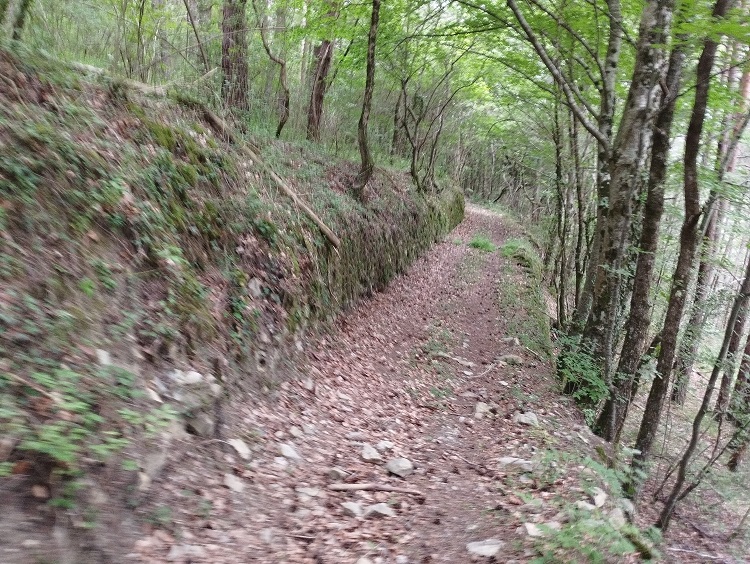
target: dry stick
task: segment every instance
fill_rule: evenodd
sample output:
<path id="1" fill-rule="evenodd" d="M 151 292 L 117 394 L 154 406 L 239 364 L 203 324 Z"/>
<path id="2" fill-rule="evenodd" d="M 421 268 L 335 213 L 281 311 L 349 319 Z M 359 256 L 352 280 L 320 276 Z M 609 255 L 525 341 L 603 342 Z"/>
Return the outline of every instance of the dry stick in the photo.
<path id="1" fill-rule="evenodd" d="M 208 72 L 210 67 L 205 49 L 200 37 L 188 0 L 183 0 L 185 8 L 187 13 L 188 19 L 196 40 L 197 44 L 199 48 L 205 71 Z"/>
<path id="2" fill-rule="evenodd" d="M 702 558 L 706 558 L 712 560 L 724 560 L 724 557 L 720 556 L 716 556 L 709 554 L 686 549 L 683 549 L 670 547 L 666 550 L 673 552 L 679 552 L 684 553 L 693 554 Z"/>
<path id="3" fill-rule="evenodd" d="M 57 398 L 39 386 L 19 376 L 9 372 L 4 372 L 0 375 L 3 377 L 14 381 L 19 384 L 23 385 L 32 389 L 50 399 L 56 402 L 58 401 Z"/>
<path id="4" fill-rule="evenodd" d="M 275 171 L 250 148 L 239 143 L 237 137 L 226 123 L 203 104 L 198 102 L 190 101 L 190 105 L 197 106 L 202 110 L 205 118 L 213 127 L 231 143 L 238 146 L 241 151 L 260 166 L 273 179 L 276 184 L 319 228 L 336 249 L 340 248 L 340 240 L 330 228 L 310 209 Z M 166 97 L 168 88 L 173 87 L 174 83 L 156 87 L 126 79 L 122 82 L 127 86 L 147 95 Z M 69 64 L 71 68 L 80 72 L 86 72 L 98 75 L 105 75 L 106 71 L 100 68 L 76 62 Z M 201 76 L 196 82 L 204 80 L 216 72 L 216 68 Z M 185 100 L 179 102 L 184 104 Z"/>
<path id="5" fill-rule="evenodd" d="M 377 491 L 408 494 L 426 498 L 425 494 L 418 490 L 384 485 L 372 482 L 370 483 L 354 483 L 350 484 L 344 483 L 335 483 L 328 486 L 328 489 L 334 491 Z"/>
<path id="6" fill-rule="evenodd" d="M 736 538 L 741 532 L 743 528 L 746 521 L 750 515 L 750 506 L 749 506 L 736 529 L 727 537 L 727 540 L 730 541 Z"/>
<path id="7" fill-rule="evenodd" d="M 246 145 L 240 145 L 237 140 L 236 136 L 226 122 L 209 109 L 204 106 L 202 108 L 205 118 L 212 126 L 232 144 L 237 145 L 241 152 L 258 164 L 274 181 L 277 185 L 316 225 L 332 244 L 336 249 L 340 248 L 340 240 L 330 228 L 310 209 L 275 171 L 268 165 L 250 148 Z"/>

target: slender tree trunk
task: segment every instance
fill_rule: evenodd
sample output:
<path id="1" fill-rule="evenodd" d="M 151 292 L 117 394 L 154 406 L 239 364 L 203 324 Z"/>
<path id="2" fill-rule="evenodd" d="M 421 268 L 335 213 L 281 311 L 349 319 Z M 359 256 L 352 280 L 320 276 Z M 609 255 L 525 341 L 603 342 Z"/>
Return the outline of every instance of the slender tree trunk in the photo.
<path id="1" fill-rule="evenodd" d="M 640 169 L 643 163 L 642 152 L 643 146 L 650 146 L 654 122 L 657 115 L 661 89 L 660 83 L 665 79 L 666 68 L 663 45 L 667 42 L 675 0 L 660 0 L 647 3 L 642 13 L 635 65 L 631 85 L 612 151 L 610 189 L 605 231 L 600 233 L 599 263 L 593 289 L 593 306 L 583 333 L 584 340 L 601 362 L 604 382 L 613 394 L 613 368 L 617 315 L 621 308 L 620 302 L 622 283 L 623 262 L 629 242 L 634 199 L 639 189 Z"/>
<path id="2" fill-rule="evenodd" d="M 358 125 L 358 142 L 361 160 L 360 170 L 354 182 L 354 189 L 359 199 L 363 200 L 365 188 L 374 170 L 374 163 L 369 144 L 367 131 L 374 89 L 375 67 L 375 55 L 381 0 L 372 0 L 372 9 L 367 48 L 367 60 L 365 89 L 360 119 Z"/>
<path id="3" fill-rule="evenodd" d="M 704 233 L 701 248 L 701 260 L 698 270 L 691 314 L 687 325 L 682 337 L 675 372 L 675 382 L 672 392 L 672 401 L 682 406 L 686 400 L 690 379 L 695 361 L 697 357 L 707 313 L 705 302 L 714 269 L 713 264 L 717 245 L 718 225 L 721 219 L 721 204 L 717 208 L 714 204 L 709 206 L 700 229 Z M 715 193 L 708 197 L 710 205 L 715 199 Z"/>
<path id="4" fill-rule="evenodd" d="M 642 471 L 649 456 L 659 428 L 664 402 L 669 390 L 669 382 L 675 355 L 680 322 L 683 314 L 687 290 L 700 237 L 699 226 L 701 211 L 698 178 L 698 160 L 710 86 L 710 77 L 718 44 L 713 38 L 706 40 L 697 67 L 697 81 L 693 108 L 685 141 L 684 168 L 684 195 L 685 215 L 680 235 L 680 249 L 673 277 L 663 330 L 661 347 L 656 368 L 656 376 L 652 384 L 637 437 L 636 446 L 638 453 L 633 460 L 633 466 Z M 713 12 L 714 18 L 723 18 L 733 0 L 717 0 Z M 666 518 L 661 520 L 662 526 L 667 526 L 673 505 Z"/>
<path id="5" fill-rule="evenodd" d="M 246 26 L 246 6 L 247 0 L 224 0 L 223 9 L 222 31 L 223 35 L 222 44 L 222 68 L 223 74 L 222 97 L 227 107 L 241 110 L 249 110 L 248 96 L 249 88 L 248 65 L 248 52 Z"/>
<path id="6" fill-rule="evenodd" d="M 12 38 L 17 41 L 21 39 L 22 32 L 26 22 L 33 0 L 20 0 L 13 25 Z"/>
<path id="7" fill-rule="evenodd" d="M 205 48 L 200 36 L 200 33 L 198 27 L 199 23 L 194 16 L 197 7 L 188 0 L 183 0 L 186 11 L 187 19 L 192 31 L 194 37 L 196 41 L 196 45 L 198 49 L 199 59 L 204 68 L 204 72 L 210 72 L 210 66 Z"/>
<path id="8" fill-rule="evenodd" d="M 595 433 L 611 442 L 620 434 L 632 398 L 633 380 L 638 370 L 646 345 L 650 328 L 651 288 L 661 220 L 664 207 L 664 183 L 668 166 L 671 131 L 685 57 L 684 47 L 678 46 L 671 52 L 666 81 L 668 91 L 662 95 L 662 108 L 655 123 L 653 144 L 645 208 L 629 314 L 625 328 L 625 337 L 616 373 L 618 378 L 614 392 L 607 401 L 595 425 Z"/>
<path id="9" fill-rule="evenodd" d="M 736 355 L 739 351 L 743 334 L 747 319 L 748 309 L 747 296 L 745 296 L 741 303 L 739 313 L 735 319 L 724 365 L 724 370 L 714 411 L 714 416 L 717 421 L 721 421 L 725 416 L 730 402 L 732 382 L 737 368 L 739 359 Z M 748 266 L 748 271 L 750 274 L 750 266 Z"/>
<path id="10" fill-rule="evenodd" d="M 2 33 L 2 29 L 4 25 L 8 15 L 9 5 L 10 0 L 0 0 L 0 33 Z"/>
<path id="11" fill-rule="evenodd" d="M 744 424 L 750 416 L 750 335 L 748 335 L 744 348 L 744 352 L 731 401 L 731 406 L 728 418 L 737 426 Z M 731 455 L 727 465 L 731 472 L 735 472 L 739 469 L 750 442 L 750 434 L 746 429 L 735 443 L 730 445 Z"/>
<path id="12" fill-rule="evenodd" d="M 679 463 L 677 477 L 656 525 L 664 531 L 668 528 L 677 503 L 681 499 L 691 490 L 683 491 L 689 465 L 699 441 L 703 421 L 709 410 L 713 393 L 729 349 L 730 342 L 732 338 L 736 321 L 744 304 L 750 296 L 750 261 L 748 261 L 747 267 L 742 286 L 734 301 L 733 307 L 726 328 L 721 350 L 716 360 L 700 407 L 693 422 L 692 431 L 689 443 Z M 722 17 L 726 12 L 726 7 L 723 13 L 716 14 L 718 9 L 714 8 L 714 17 Z M 731 0 L 718 0 L 717 7 L 722 2 L 727 2 Z M 711 40 L 708 40 L 704 49 L 704 53 Z M 708 82 L 708 72 L 705 77 Z M 701 76 L 699 63 L 699 77 Z"/>
<path id="13" fill-rule="evenodd" d="M 320 141 L 320 135 L 324 101 L 326 92 L 328 85 L 328 76 L 331 66 L 333 51 L 333 43 L 328 40 L 323 40 L 313 51 L 316 63 L 312 83 L 310 103 L 308 111 L 307 139 L 313 141 Z"/>
<path id="14" fill-rule="evenodd" d="M 266 15 L 258 7 L 258 0 L 253 0 L 253 7 L 259 23 L 261 40 L 264 49 L 270 60 L 275 64 L 279 66 L 279 78 L 281 91 L 279 123 L 276 130 L 275 137 L 279 138 L 284 127 L 289 117 L 290 107 L 290 92 L 287 77 L 287 67 L 286 60 L 280 56 L 273 54 L 267 34 L 268 23 Z"/>

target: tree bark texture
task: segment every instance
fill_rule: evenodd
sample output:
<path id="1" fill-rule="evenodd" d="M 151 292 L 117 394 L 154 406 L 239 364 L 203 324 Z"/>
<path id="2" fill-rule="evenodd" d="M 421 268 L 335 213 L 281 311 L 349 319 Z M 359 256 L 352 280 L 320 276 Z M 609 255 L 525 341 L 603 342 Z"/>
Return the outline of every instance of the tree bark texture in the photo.
<path id="1" fill-rule="evenodd" d="M 381 0 L 373 0 L 370 26 L 368 36 L 366 78 L 365 89 L 361 114 L 358 125 L 358 142 L 361 161 L 360 170 L 354 182 L 354 189 L 361 201 L 363 199 L 364 191 L 374 169 L 374 163 L 369 144 L 367 131 L 374 89 L 375 69 L 375 55 Z"/>
<path id="2" fill-rule="evenodd" d="M 643 162 L 643 148 L 651 146 L 651 137 L 667 68 L 664 47 L 668 39 L 675 0 L 659 0 L 646 3 L 641 18 L 634 70 L 630 88 L 611 153 L 610 174 L 609 207 L 599 253 L 599 265 L 596 271 L 593 290 L 593 304 L 583 335 L 593 351 L 601 360 L 605 383 L 611 388 L 614 375 L 613 367 L 617 314 L 621 307 L 620 301 L 625 258 L 630 239 L 634 202 L 640 186 L 640 169 Z"/>
<path id="3" fill-rule="evenodd" d="M 636 469 L 642 470 L 651 452 L 658 430 L 665 398 L 669 390 L 669 382 L 675 355 L 679 329 L 696 252 L 700 238 L 699 223 L 701 212 L 698 178 L 698 160 L 710 86 L 710 77 L 718 45 L 716 39 L 710 38 L 705 40 L 696 71 L 697 80 L 694 103 L 685 142 L 683 187 L 685 214 L 680 234 L 680 249 L 673 277 L 663 330 L 661 347 L 656 366 L 656 375 L 650 390 L 636 442 L 636 449 L 640 452 L 634 457 L 633 464 Z M 712 14 L 716 18 L 724 17 L 733 0 L 717 0 Z M 673 507 L 669 509 L 666 521 L 660 520 L 661 525 L 666 527 Z"/>
<path id="4" fill-rule="evenodd" d="M 617 439 L 623 426 L 632 397 L 633 380 L 641 364 L 648 340 L 651 308 L 650 297 L 661 220 L 664 207 L 664 183 L 668 166 L 671 130 L 674 119 L 677 96 L 680 86 L 685 57 L 684 47 L 678 46 L 671 51 L 666 81 L 667 91 L 662 93 L 661 102 L 662 107 L 654 127 L 652 151 L 645 207 L 629 313 L 625 328 L 625 336 L 616 373 L 617 379 L 613 393 L 607 400 L 595 426 L 595 433 L 611 442 Z"/>
<path id="5" fill-rule="evenodd" d="M 249 109 L 248 94 L 249 89 L 246 11 L 247 0 L 224 0 L 222 26 L 222 69 L 223 73 L 222 98 L 227 106 L 234 109 L 243 110 Z"/>
<path id="6" fill-rule="evenodd" d="M 742 286 L 734 301 L 730 317 L 727 324 L 721 349 L 715 363 L 700 407 L 693 421 L 691 437 L 687 447 L 679 463 L 677 474 L 673 487 L 660 515 L 657 526 L 665 531 L 668 527 L 674 512 L 677 502 L 698 483 L 694 481 L 684 493 L 683 486 L 686 480 L 689 465 L 700 439 L 702 423 L 709 410 L 713 392 L 727 356 L 736 321 L 744 304 L 750 296 L 750 261 L 748 261 L 747 267 Z M 732 0 L 718 0 L 717 7 L 723 2 L 728 3 Z M 718 17 L 724 15 L 725 11 L 717 15 L 715 7 L 714 15 Z M 699 62 L 699 79 L 701 75 Z M 713 41 L 708 40 L 706 45 Z"/>

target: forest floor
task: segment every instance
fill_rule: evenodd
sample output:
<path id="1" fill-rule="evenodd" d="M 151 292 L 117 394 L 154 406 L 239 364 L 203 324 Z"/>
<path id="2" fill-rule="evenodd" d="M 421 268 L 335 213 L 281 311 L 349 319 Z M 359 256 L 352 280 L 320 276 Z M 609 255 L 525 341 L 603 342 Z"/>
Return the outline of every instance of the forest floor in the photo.
<path id="1" fill-rule="evenodd" d="M 597 453 L 603 447 L 590 433 L 573 401 L 561 396 L 548 355 L 534 335 L 545 312 L 528 310 L 527 292 L 539 292 L 528 273 L 500 248 L 519 233 L 513 223 L 494 213 L 468 205 L 465 222 L 386 289 L 341 316 L 331 331 L 304 345 L 308 362 L 276 389 L 266 389 L 263 397 L 236 402 L 225 409 L 225 442 L 201 440 L 187 435 L 178 441 L 139 510 L 150 523 L 127 561 L 236 563 L 241 562 L 399 563 L 493 561 L 501 562 L 634 561 L 640 557 L 625 540 L 630 506 L 618 496 Z M 663 552 L 667 562 L 702 561 L 697 553 L 708 550 L 717 562 L 723 558 L 716 547 L 686 545 L 678 522 L 671 545 L 687 552 Z M 353 491 L 337 491 L 331 484 L 347 484 Z M 479 237 L 490 239 L 492 246 L 475 244 Z M 388 472 L 387 465 L 404 477 Z"/>

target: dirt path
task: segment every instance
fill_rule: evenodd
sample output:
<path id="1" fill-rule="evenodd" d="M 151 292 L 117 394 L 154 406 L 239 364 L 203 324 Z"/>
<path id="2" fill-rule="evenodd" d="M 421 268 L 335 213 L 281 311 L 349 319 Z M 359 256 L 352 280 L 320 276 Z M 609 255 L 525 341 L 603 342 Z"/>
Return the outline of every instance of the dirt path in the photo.
<path id="1" fill-rule="evenodd" d="M 253 451 L 249 463 L 228 448 L 222 453 L 216 444 L 193 444 L 183 459 L 173 461 L 147 507 L 156 516 L 164 506 L 171 510 L 166 524 L 160 523 L 138 543 L 134 558 L 150 562 L 318 562 L 325 563 L 384 562 L 470 562 L 467 543 L 493 538 L 504 542 L 496 559 L 503 562 L 526 561 L 534 554 L 524 524 L 553 520 L 556 505 L 544 503 L 566 479 L 557 476 L 544 483 L 498 461 L 501 457 L 538 458 L 543 450 L 557 444 L 573 449 L 588 448 L 578 411 L 558 396 L 549 365 L 515 339 L 524 339 L 525 308 L 513 298 L 528 280 L 518 266 L 498 252 L 482 252 L 467 245 L 477 235 L 485 235 L 498 247 L 509 237 L 509 229 L 499 216 L 470 207 L 462 224 L 386 290 L 342 316 L 329 336 L 306 347 L 309 363 L 301 376 L 268 393 L 271 398 L 230 408 L 230 437 L 242 439 Z M 403 493 L 368 491 L 338 492 L 327 488 L 333 482 L 368 483 L 419 490 L 425 497 Z M 398 456 L 413 462 L 414 472 L 403 479 L 387 473 L 384 463 Z M 355 516 L 359 509 L 385 502 L 393 516 Z M 519 412 L 533 412 L 540 422 L 538 428 L 513 422 Z M 383 461 L 366 462 L 362 455 L 364 444 L 375 447 Z M 516 355 L 505 362 L 496 362 L 498 355 Z M 475 409 L 488 411 L 475 418 Z M 191 470 L 174 471 L 179 464 Z"/>

